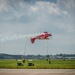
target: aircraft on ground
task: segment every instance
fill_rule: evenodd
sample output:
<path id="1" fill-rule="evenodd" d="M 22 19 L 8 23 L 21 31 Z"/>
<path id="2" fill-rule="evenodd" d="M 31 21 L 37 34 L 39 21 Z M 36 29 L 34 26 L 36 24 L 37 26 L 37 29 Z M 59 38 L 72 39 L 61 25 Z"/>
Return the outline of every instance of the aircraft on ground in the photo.
<path id="1" fill-rule="evenodd" d="M 41 40 L 46 39 L 44 40 L 49 39 L 51 38 L 47 38 L 51 36 L 52 38 L 52 34 L 48 33 L 49 32 L 45 32 L 33 38 L 31 38 L 31 43 L 33 44 L 34 43 L 36 39 L 37 39 Z"/>

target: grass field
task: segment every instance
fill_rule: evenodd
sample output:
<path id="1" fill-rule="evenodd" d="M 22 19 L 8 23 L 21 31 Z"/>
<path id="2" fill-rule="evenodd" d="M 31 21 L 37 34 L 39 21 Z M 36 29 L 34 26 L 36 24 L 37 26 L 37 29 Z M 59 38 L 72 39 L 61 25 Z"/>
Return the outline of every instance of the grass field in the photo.
<path id="1" fill-rule="evenodd" d="M 66 61 L 62 60 L 51 60 L 51 61 L 50 65 L 49 62 L 45 60 L 35 60 L 33 61 L 34 65 L 35 66 L 28 66 L 28 61 L 26 60 L 24 64 L 23 62 L 23 66 L 17 66 L 17 60 L 0 60 L 0 68 L 14 68 L 12 69 L 17 68 L 19 68 L 32 69 L 30 68 L 35 69 L 75 69 L 75 60 L 64 60 Z"/>

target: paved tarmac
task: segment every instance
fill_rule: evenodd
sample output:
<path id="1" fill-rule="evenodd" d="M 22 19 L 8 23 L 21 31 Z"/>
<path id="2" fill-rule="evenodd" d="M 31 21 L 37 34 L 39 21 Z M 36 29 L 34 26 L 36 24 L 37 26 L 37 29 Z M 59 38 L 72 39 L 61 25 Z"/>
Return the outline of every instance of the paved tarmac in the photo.
<path id="1" fill-rule="evenodd" d="M 75 69 L 0 69 L 0 75 L 75 75 Z"/>

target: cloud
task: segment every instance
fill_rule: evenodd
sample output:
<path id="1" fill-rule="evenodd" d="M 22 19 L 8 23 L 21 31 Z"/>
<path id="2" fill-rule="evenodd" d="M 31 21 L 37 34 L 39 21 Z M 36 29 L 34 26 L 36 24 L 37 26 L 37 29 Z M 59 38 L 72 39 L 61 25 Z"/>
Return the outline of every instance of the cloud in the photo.
<path id="1" fill-rule="evenodd" d="M 63 29 L 63 33 L 65 30 L 65 33 L 75 33 L 75 29 L 74 31 L 75 25 L 74 26 L 75 22 L 75 13 L 74 15 L 75 9 L 75 0 L 57 0 L 57 5 L 59 8 L 60 9 L 68 16 L 64 16 L 63 14 L 63 16 L 60 20 L 57 18 L 59 21 L 60 22 L 56 22 L 58 28 L 59 28 Z M 67 10 L 67 14 L 66 12 Z"/>
<path id="2" fill-rule="evenodd" d="M 48 1 L 44 0 L 45 1 L 39 0 L 35 0 L 37 1 L 31 0 L 15 0 L 17 1 L 11 0 L 0 0 L 0 40 L 3 37 L 2 41 L 8 40 L 9 39 L 14 41 L 3 42 L 5 43 L 9 46 L 11 47 L 8 49 L 14 48 L 14 50 L 17 50 L 16 47 L 18 48 L 19 45 L 19 53 L 21 48 L 22 49 L 23 49 L 21 44 L 24 43 L 25 43 L 25 39 L 21 40 L 17 39 L 23 35 L 28 34 L 26 35 L 30 34 L 47 31 L 52 33 L 53 37 L 49 42 L 50 42 L 49 44 L 49 48 L 50 52 L 57 53 L 63 52 L 63 50 L 69 53 L 70 51 L 71 53 L 71 49 L 69 52 L 68 49 L 74 48 L 75 42 L 74 40 L 75 36 L 74 37 L 75 31 L 75 19 L 74 10 L 75 10 L 74 6 L 74 2 L 73 0 L 67 1 L 69 0 L 57 0 L 57 2 L 51 2 L 47 0 Z M 34 45 L 36 47 L 34 48 L 33 48 L 30 42 L 30 39 L 28 42 L 29 46 L 28 44 L 28 48 L 32 53 L 32 49 L 35 54 L 36 54 L 36 53 L 35 49 L 36 51 L 37 45 L 39 49 L 40 44 L 41 45 L 39 53 L 40 51 L 42 54 L 42 50 L 45 50 L 41 47 L 45 46 L 43 40 L 42 42 L 38 40 L 39 41 L 36 41 Z M 5 46 L 7 48 L 5 44 L 4 46 L 2 42 L 2 46 L 0 42 L 1 48 L 0 46 L 0 50 L 5 49 L 5 48 L 2 47 Z M 14 45 L 11 45 L 13 42 Z M 12 40 L 14 39 L 16 38 L 16 40 Z M 73 51 L 74 53 L 74 49 L 72 49 Z M 12 46 L 16 45 L 15 46 L 15 47 Z M 59 50 L 57 51 L 55 51 L 55 50 Z M 16 41 L 16 44 L 14 44 L 15 43 Z M 72 4 L 73 2 L 73 6 Z M 53 52 L 53 48 L 54 50 Z M 29 50 L 28 52 L 30 52 Z M 12 33 L 9 33 L 10 32 Z"/>
<path id="3" fill-rule="evenodd" d="M 54 3 L 46 2 L 46 1 L 36 1 L 35 4 L 26 3 L 24 0 L 21 1 L 19 0 L 19 1 L 13 1 L 13 0 L 10 1 L 10 0 L 0 0 L 0 14 L 1 12 L 5 12 L 10 15 L 7 16 L 6 17 L 10 17 L 10 16 L 12 17 L 13 16 L 14 16 L 13 18 L 17 18 L 17 19 L 23 16 L 26 16 L 26 15 L 32 15 L 32 14 L 41 13 L 42 14 L 42 13 L 48 13 L 48 14 L 59 15 L 60 16 L 60 15 L 67 15 L 68 13 L 67 11 L 64 11 L 64 10 L 63 11 L 58 7 L 57 4 Z M 4 13 L 5 14 L 5 13 Z M 12 16 L 11 15 L 12 15 Z"/>
<path id="4" fill-rule="evenodd" d="M 57 0 L 58 5 L 63 6 L 64 9 L 71 10 L 75 10 L 75 0 Z"/>
<path id="5" fill-rule="evenodd" d="M 53 24 L 51 25 L 53 28 L 53 25 L 58 28 L 65 30 L 67 32 L 74 32 L 74 26 L 75 28 L 74 23 L 74 17 L 73 17 L 69 15 L 73 15 L 69 13 L 70 10 L 68 12 L 68 8 L 69 9 L 74 9 L 74 2 L 73 0 L 69 2 L 70 1 L 65 0 L 61 1 L 63 0 L 57 0 L 57 4 L 53 2 L 47 1 L 43 0 L 45 1 L 39 1 L 41 0 L 37 1 L 38 0 L 34 1 L 30 0 L 32 1 L 27 1 L 21 0 L 23 1 L 18 0 L 20 1 L 16 1 L 10 0 L 12 1 L 8 0 L 0 0 L 1 1 L 0 4 L 1 2 L 0 7 L 1 7 L 0 10 L 0 20 L 1 22 L 5 22 L 7 26 L 7 24 L 13 25 L 14 24 L 10 24 L 14 22 L 16 25 L 21 24 L 23 26 L 24 24 L 22 23 L 24 23 L 33 28 L 35 25 L 35 28 L 39 27 L 41 29 L 42 26 L 44 25 L 46 27 L 45 23 L 46 24 Z M 61 7 L 65 5 L 65 8 L 61 8 Z M 70 8 L 67 7 L 67 5 L 70 7 Z M 8 27 L 12 27 L 14 26 L 10 26 Z M 73 7 L 72 5 L 73 2 Z M 35 24 L 36 22 L 36 26 Z M 50 25 L 46 25 L 48 26 Z"/>
<path id="6" fill-rule="evenodd" d="M 8 11 L 7 4 L 8 3 L 4 0 L 0 0 L 0 12 L 7 11 Z"/>
<path id="7" fill-rule="evenodd" d="M 45 15 L 45 13 L 49 14 L 58 15 L 58 16 L 63 15 L 68 15 L 68 12 L 66 11 L 62 11 L 57 5 L 57 4 L 52 3 L 48 2 L 44 2 L 40 1 L 41 2 L 36 2 L 35 5 L 32 5 L 30 6 L 31 14 L 34 13 L 34 14 L 37 13 L 44 13 Z"/>
<path id="8" fill-rule="evenodd" d="M 75 16 L 74 14 L 75 10 L 75 0 L 57 0 L 57 3 L 59 7 L 63 10 L 67 10 L 70 15 L 68 16 L 73 16 L 71 17 Z"/>

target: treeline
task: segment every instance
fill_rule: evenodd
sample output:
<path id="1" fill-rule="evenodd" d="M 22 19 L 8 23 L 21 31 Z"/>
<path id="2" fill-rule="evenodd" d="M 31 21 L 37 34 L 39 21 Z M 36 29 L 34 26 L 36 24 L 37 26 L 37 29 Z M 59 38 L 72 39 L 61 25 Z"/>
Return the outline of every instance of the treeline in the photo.
<path id="1" fill-rule="evenodd" d="M 75 54 L 62 54 L 50 55 L 25 55 L 27 56 L 21 55 L 17 55 L 5 54 L 1 53 L 0 55 L 0 59 L 23 59 L 21 58 L 30 59 L 44 59 L 48 58 L 53 59 L 75 59 Z"/>
<path id="2" fill-rule="evenodd" d="M 20 55 L 16 55 L 6 54 L 2 54 L 2 52 L 0 55 L 0 59 L 21 59 L 22 56 Z"/>

